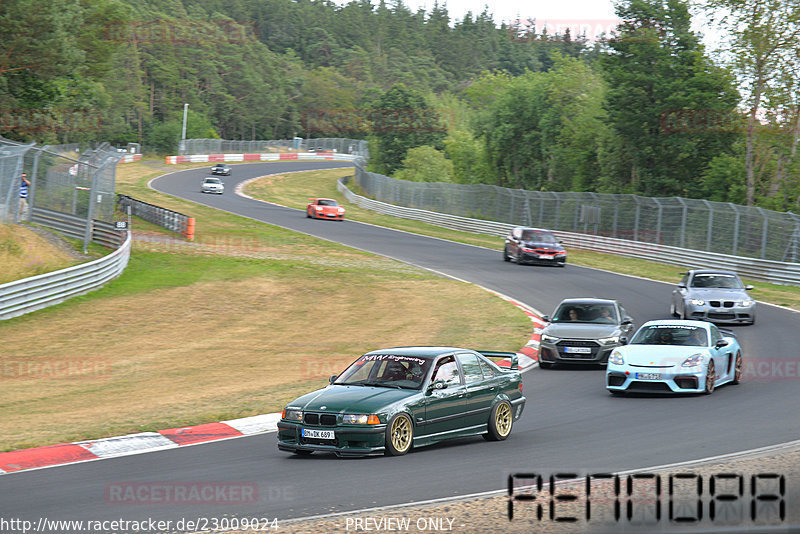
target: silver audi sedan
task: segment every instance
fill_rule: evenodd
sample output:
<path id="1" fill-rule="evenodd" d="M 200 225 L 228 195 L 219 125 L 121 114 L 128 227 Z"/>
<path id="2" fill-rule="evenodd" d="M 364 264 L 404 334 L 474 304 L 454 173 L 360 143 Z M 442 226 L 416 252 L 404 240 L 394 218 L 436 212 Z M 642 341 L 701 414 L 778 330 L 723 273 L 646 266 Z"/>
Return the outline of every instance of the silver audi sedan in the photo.
<path id="1" fill-rule="evenodd" d="M 714 323 L 733 324 L 754 324 L 756 319 L 756 301 L 746 293 L 754 288 L 750 285 L 744 285 L 736 273 L 731 271 L 698 269 L 687 271 L 672 293 L 670 312 L 674 316 L 689 320 L 706 320 Z"/>

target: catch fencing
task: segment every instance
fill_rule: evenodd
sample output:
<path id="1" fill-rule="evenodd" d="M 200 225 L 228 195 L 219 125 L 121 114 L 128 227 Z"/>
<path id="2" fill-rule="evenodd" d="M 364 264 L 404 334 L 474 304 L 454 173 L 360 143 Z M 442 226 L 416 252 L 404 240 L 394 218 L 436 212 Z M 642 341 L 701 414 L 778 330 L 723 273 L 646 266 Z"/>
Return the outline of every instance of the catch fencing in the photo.
<path id="1" fill-rule="evenodd" d="M 188 139 L 180 141 L 178 154 L 182 156 L 188 155 L 229 154 L 259 154 L 297 152 L 308 152 L 323 151 L 354 155 L 362 157 L 368 157 L 367 142 L 363 140 L 340 138 L 296 138 L 289 140 L 258 140 L 248 141 L 213 139 Z"/>
<path id="2" fill-rule="evenodd" d="M 655 244 L 683 249 L 793 263 L 800 259 L 800 216 L 790 212 L 778 212 L 728 203 L 675 197 L 667 198 L 653 198 L 622 194 L 603 194 L 584 192 L 544 192 L 505 188 L 491 185 L 415 182 L 398 180 L 367 171 L 363 162 L 356 162 L 356 182 L 368 197 L 395 205 L 521 226 L 543 227 L 553 230 Z"/>
<path id="3" fill-rule="evenodd" d="M 683 248 L 595 235 L 562 231 L 553 232 L 565 246 L 605 253 L 642 259 L 693 268 L 730 269 L 747 278 L 781 284 L 800 285 L 800 264 L 796 263 L 772 261 L 732 255 L 698 251 Z M 471 218 L 415 208 L 403 207 L 371 199 L 355 194 L 347 186 L 351 177 L 345 177 L 338 182 L 338 188 L 348 201 L 363 208 L 387 215 L 415 220 L 455 230 L 503 237 L 508 235 L 515 224 Z"/>
<path id="4" fill-rule="evenodd" d="M 36 146 L 32 144 L 27 145 L 0 138 L 0 223 L 33 222 L 50 227 L 52 217 L 38 217 L 42 210 L 59 213 L 83 220 L 83 231 L 84 251 L 92 239 L 95 221 L 112 223 L 115 211 L 115 190 L 116 166 L 124 154 L 107 143 L 81 153 L 78 145 Z M 31 183 L 26 201 L 28 210 L 20 200 L 21 175 L 24 171 Z"/>

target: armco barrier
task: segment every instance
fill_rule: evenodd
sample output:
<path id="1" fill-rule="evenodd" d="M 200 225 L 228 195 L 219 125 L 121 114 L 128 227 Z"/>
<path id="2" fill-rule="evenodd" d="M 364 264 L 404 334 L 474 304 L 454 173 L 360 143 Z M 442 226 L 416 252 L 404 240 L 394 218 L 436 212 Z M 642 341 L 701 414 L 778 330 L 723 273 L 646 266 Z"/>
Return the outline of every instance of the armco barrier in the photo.
<path id="1" fill-rule="evenodd" d="M 195 219 L 186 215 L 158 206 L 137 200 L 129 196 L 118 194 L 117 199 L 118 207 L 122 212 L 139 217 L 147 221 L 172 231 L 182 234 L 188 240 L 192 240 L 194 236 L 195 226 Z"/>
<path id="2" fill-rule="evenodd" d="M 100 287 L 123 272 L 129 260 L 131 247 L 131 237 L 129 232 L 122 245 L 109 255 L 93 261 L 68 268 L 0 285 L 0 321 L 11 318 L 59 303 L 71 297 L 89 292 Z"/>
<path id="3" fill-rule="evenodd" d="M 691 268 L 708 268 L 732 270 L 747 278 L 788 285 L 800 285 L 800 264 L 774 261 L 714 253 L 628 240 L 568 232 L 554 231 L 555 235 L 561 239 L 566 246 L 588 250 L 637 258 Z M 397 217 L 416 220 L 456 230 L 485 234 L 502 237 L 506 236 L 515 225 L 504 223 L 469 218 L 388 204 L 363 197 L 354 193 L 347 188 L 349 176 L 339 180 L 337 187 L 348 201 L 366 209 Z"/>
<path id="4" fill-rule="evenodd" d="M 58 231 L 66 236 L 80 240 L 84 239 L 86 222 L 84 218 L 60 212 L 34 207 L 32 211 L 31 221 L 41 225 Z M 118 248 L 122 240 L 119 232 L 115 229 L 113 224 L 101 221 L 92 220 L 91 241 L 112 248 Z"/>
<path id="5" fill-rule="evenodd" d="M 304 160 L 338 160 L 353 161 L 360 156 L 350 154 L 327 152 L 306 152 L 302 153 L 273 153 L 251 154 L 198 154 L 178 156 L 166 156 L 166 164 L 216 162 L 278 161 L 303 159 Z"/>

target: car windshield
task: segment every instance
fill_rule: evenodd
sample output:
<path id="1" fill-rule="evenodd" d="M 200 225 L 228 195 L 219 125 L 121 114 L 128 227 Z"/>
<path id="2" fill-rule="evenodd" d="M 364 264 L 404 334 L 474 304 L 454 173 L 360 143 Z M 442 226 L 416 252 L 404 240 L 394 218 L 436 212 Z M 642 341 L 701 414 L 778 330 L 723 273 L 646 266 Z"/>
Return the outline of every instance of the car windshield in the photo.
<path id="1" fill-rule="evenodd" d="M 650 325 L 652 326 L 643 327 L 636 333 L 630 343 L 632 345 L 674 345 L 697 346 L 708 346 L 708 336 L 706 330 L 700 327 L 681 325 Z"/>
<path id="2" fill-rule="evenodd" d="M 417 389 L 421 387 L 430 366 L 431 360 L 412 356 L 389 354 L 368 354 L 361 357 L 352 364 L 342 373 L 338 377 L 333 383 L 339 385 L 356 385 L 411 389 Z"/>
<path id="3" fill-rule="evenodd" d="M 715 288 L 738 289 L 742 289 L 743 285 L 738 278 L 732 275 L 722 274 L 696 274 L 692 280 L 691 287 L 698 288 Z"/>
<path id="4" fill-rule="evenodd" d="M 338 205 L 337 201 L 333 200 L 322 199 L 318 201 L 318 205 L 327 206 L 338 206 Z"/>
<path id="5" fill-rule="evenodd" d="M 553 315 L 552 322 L 567 323 L 586 323 L 609 324 L 618 324 L 619 320 L 615 306 L 608 304 L 580 303 L 562 303 Z"/>
<path id="6" fill-rule="evenodd" d="M 217 178 L 206 178 L 205 181 L 205 183 L 214 184 L 218 184 L 222 182 Z"/>
<path id="7" fill-rule="evenodd" d="M 522 241 L 533 241 L 537 242 L 553 244 L 557 243 L 555 236 L 549 232 L 544 231 L 530 230 L 525 230 L 522 234 Z"/>

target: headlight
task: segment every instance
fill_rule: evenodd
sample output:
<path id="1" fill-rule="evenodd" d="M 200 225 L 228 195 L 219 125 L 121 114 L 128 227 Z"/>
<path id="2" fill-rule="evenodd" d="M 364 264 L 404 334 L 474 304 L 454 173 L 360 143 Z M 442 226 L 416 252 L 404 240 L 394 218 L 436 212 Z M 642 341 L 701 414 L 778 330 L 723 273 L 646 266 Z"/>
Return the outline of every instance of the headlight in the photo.
<path id="1" fill-rule="evenodd" d="M 608 360 L 609 363 L 616 365 L 622 365 L 624 364 L 624 360 L 621 352 L 616 350 L 614 351 L 613 351 Z"/>
<path id="2" fill-rule="evenodd" d="M 619 336 L 612 336 L 614 337 L 600 338 L 599 337 L 598 341 L 603 344 L 610 344 L 619 343 Z"/>
<path id="3" fill-rule="evenodd" d="M 690 299 L 689 301 L 692 305 L 701 306 L 705 304 L 705 301 L 701 299 Z"/>
<path id="4" fill-rule="evenodd" d="M 682 367 L 693 367 L 701 365 L 704 360 L 705 354 L 699 353 L 693 355 L 689 357 L 682 363 Z"/>
<path id="5" fill-rule="evenodd" d="M 324 209 L 320 206 L 315 206 L 315 210 L 320 211 Z"/>
<path id="6" fill-rule="evenodd" d="M 343 424 L 353 424 L 366 425 L 381 424 L 377 415 L 355 414 L 344 414 L 342 420 Z"/>
<path id="7" fill-rule="evenodd" d="M 343 208 L 338 208 L 338 212 L 339 214 L 343 214 L 345 211 L 345 209 Z"/>
<path id="8" fill-rule="evenodd" d="M 738 303 L 738 306 L 741 307 L 749 307 L 756 303 L 752 300 L 747 299 L 749 300 L 744 300 Z"/>
<path id="9" fill-rule="evenodd" d="M 556 343 L 558 342 L 560 338 L 548 335 L 542 334 L 540 340 L 544 342 L 552 343 Z"/>
<path id="10" fill-rule="evenodd" d="M 303 417 L 303 413 L 302 410 L 292 409 L 284 409 L 282 416 L 283 419 L 294 421 L 302 421 Z"/>

